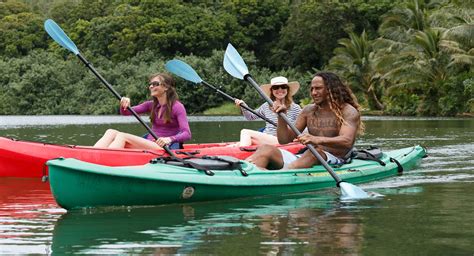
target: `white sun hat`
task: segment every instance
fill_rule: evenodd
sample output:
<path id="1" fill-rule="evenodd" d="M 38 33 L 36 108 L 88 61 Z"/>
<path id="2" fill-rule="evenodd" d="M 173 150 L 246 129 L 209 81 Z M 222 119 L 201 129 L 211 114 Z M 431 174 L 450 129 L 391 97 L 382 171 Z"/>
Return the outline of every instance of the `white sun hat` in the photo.
<path id="1" fill-rule="evenodd" d="M 289 89 L 288 95 L 293 96 L 299 90 L 300 86 L 299 82 L 296 81 L 290 82 L 289 83 L 287 78 L 282 76 L 278 76 L 271 79 L 270 84 L 265 84 L 260 87 L 264 93 L 268 95 L 269 97 L 271 94 L 271 87 L 275 85 L 288 85 Z"/>

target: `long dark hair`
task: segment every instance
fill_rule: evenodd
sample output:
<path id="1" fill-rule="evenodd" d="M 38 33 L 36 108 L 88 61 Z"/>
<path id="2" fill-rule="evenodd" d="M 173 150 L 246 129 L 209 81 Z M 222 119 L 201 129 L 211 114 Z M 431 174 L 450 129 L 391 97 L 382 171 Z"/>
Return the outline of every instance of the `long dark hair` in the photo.
<path id="1" fill-rule="evenodd" d="M 179 99 L 175 88 L 175 81 L 172 76 L 166 73 L 155 73 L 157 74 L 153 74 L 149 77 L 149 81 L 150 81 L 154 78 L 159 77 L 160 79 L 161 85 L 159 86 L 163 86 L 167 88 L 166 92 L 166 96 L 167 102 L 165 107 L 164 114 L 163 118 L 165 123 L 169 123 L 171 120 L 171 112 L 173 104 Z M 150 112 L 150 117 L 151 123 L 153 123 L 155 119 L 155 117 L 154 113 L 157 107 L 158 103 L 158 99 L 154 97 L 153 98 L 153 105 L 151 113 Z"/>
<path id="2" fill-rule="evenodd" d="M 346 122 L 343 117 L 342 113 L 342 109 L 345 103 L 349 104 L 359 111 L 359 114 L 361 108 L 357 101 L 357 100 L 351 89 L 341 80 L 339 76 L 334 73 L 330 72 L 323 71 L 315 74 L 314 76 L 318 76 L 322 78 L 327 89 L 329 93 L 329 105 L 331 109 L 335 114 L 338 119 L 340 125 Z M 360 118 L 359 119 L 358 130 L 357 130 L 359 134 L 363 134 L 365 128 Z"/>

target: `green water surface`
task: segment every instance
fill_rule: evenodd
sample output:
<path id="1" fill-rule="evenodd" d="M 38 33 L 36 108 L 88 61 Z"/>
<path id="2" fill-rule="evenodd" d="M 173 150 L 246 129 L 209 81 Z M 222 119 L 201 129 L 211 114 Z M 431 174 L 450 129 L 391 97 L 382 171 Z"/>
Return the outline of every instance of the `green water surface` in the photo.
<path id="1" fill-rule="evenodd" d="M 37 180 L 0 178 L 0 252 L 9 254 L 36 253 L 63 255 L 75 253 L 108 254 L 161 254 L 270 255 L 474 255 L 474 119 L 371 118 L 366 120 L 367 132 L 358 139 L 356 145 L 361 148 L 376 144 L 385 150 L 421 144 L 426 147 L 429 155 L 418 168 L 403 175 L 380 181 L 361 185 L 364 190 L 382 193 L 384 198 L 345 203 L 339 199 L 339 190 L 333 189 L 314 193 L 220 202 L 135 208 L 117 208 L 91 209 L 67 212 L 56 205 L 46 185 Z M 139 134 L 145 133 L 138 123 L 123 124 L 55 125 L 34 125 L 22 127 L 0 127 L 0 135 L 38 141 L 73 144 L 92 145 L 108 127 Z M 237 140 L 240 129 L 262 127 L 260 122 L 221 122 L 192 122 L 193 142 L 216 142 Z"/>

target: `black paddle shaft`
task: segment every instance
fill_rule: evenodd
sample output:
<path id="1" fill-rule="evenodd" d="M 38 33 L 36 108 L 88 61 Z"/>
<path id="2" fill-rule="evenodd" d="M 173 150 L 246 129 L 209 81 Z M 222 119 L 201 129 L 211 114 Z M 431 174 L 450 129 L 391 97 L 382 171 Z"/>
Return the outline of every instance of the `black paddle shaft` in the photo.
<path id="1" fill-rule="evenodd" d="M 252 113 L 256 115 L 265 121 L 271 124 L 276 127 L 277 126 L 276 123 L 269 119 L 261 115 L 250 108 L 245 104 L 240 104 L 240 106 Z M 229 99 L 235 102 L 236 98 L 233 97 L 229 95 L 221 90 L 210 84 L 205 81 L 200 82 L 212 89 Z"/>
<path id="2" fill-rule="evenodd" d="M 92 72 L 115 96 L 117 99 L 121 100 L 122 96 L 98 73 L 95 69 L 81 54 L 77 54 L 78 57 Z M 153 131 L 143 120 L 129 105 L 127 108 L 147 130 L 155 139 L 156 140 L 159 138 Z M 168 144 L 163 147 L 167 153 L 173 156 L 175 156 L 173 152 L 169 149 Z"/>
<path id="3" fill-rule="evenodd" d="M 334 171 L 321 156 L 317 150 L 316 150 L 312 144 L 308 144 L 306 145 L 313 154 L 326 169 L 334 179 L 338 185 L 342 180 L 337 176 L 337 175 Z M 248 74 L 243 78 L 246 80 L 251 84 L 266 101 L 272 107 L 273 103 L 271 99 L 261 90 L 259 86 L 252 77 Z M 288 125 L 291 129 L 297 136 L 301 135 L 301 133 L 288 118 L 285 113 L 279 112 L 278 114 Z"/>

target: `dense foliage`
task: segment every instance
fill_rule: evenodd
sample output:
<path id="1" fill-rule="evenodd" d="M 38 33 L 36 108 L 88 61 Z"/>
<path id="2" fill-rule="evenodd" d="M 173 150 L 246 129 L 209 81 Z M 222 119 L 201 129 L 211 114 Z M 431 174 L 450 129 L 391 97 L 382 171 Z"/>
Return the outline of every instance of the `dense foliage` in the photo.
<path id="1" fill-rule="evenodd" d="M 302 88 L 296 96 L 297 101 L 309 102 L 307 88 L 313 71 L 323 69 L 333 70 L 344 77 L 366 109 L 378 110 L 397 115 L 454 115 L 465 112 L 474 112 L 474 40 L 474 10 L 472 6 L 461 1 L 408 0 L 403 2 L 384 0 L 321 0 L 313 1 L 259 0 L 206 1 L 166 0 L 145 1 L 133 0 L 8 0 L 0 2 L 0 114 L 111 114 L 117 111 L 117 101 L 77 58 L 56 44 L 43 30 L 44 19 L 52 18 L 61 26 L 76 44 L 83 54 L 122 95 L 131 97 L 135 104 L 148 98 L 146 80 L 149 74 L 163 71 L 166 61 L 173 58 L 182 59 L 192 66 L 205 81 L 218 86 L 229 94 L 244 100 L 253 107 L 262 103 L 255 91 L 243 82 L 231 77 L 223 70 L 222 60 L 226 44 L 231 42 L 243 56 L 254 78 L 260 83 L 267 83 L 272 76 L 283 75 L 302 84 Z M 177 78 L 180 98 L 190 113 L 197 113 L 223 104 L 226 100 L 205 86 L 192 84 Z"/>

